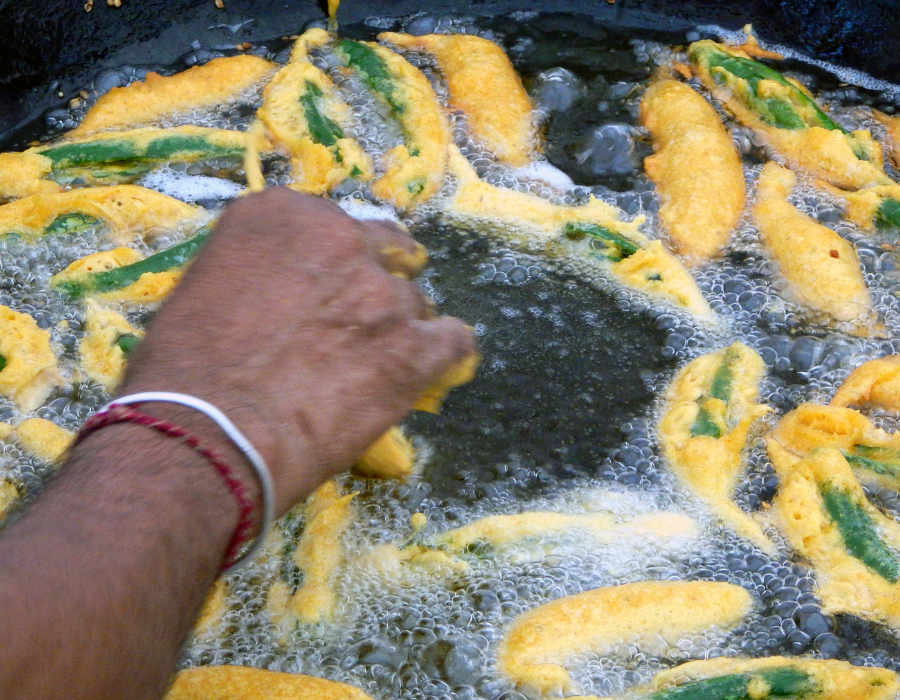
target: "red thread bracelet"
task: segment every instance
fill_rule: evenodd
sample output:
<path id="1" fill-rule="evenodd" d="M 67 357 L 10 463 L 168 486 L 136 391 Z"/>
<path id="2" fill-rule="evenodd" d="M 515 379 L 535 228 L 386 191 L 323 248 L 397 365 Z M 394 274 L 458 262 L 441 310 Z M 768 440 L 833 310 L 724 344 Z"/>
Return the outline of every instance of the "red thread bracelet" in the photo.
<path id="1" fill-rule="evenodd" d="M 250 533 L 253 527 L 253 514 L 257 507 L 248 494 L 246 484 L 235 475 L 235 471 L 214 449 L 203 444 L 199 438 L 173 423 L 153 417 L 124 405 L 115 405 L 95 414 L 82 425 L 75 442 L 79 442 L 85 437 L 102 428 L 119 423 L 132 423 L 150 428 L 168 437 L 182 440 L 184 444 L 205 458 L 213 467 L 225 483 L 237 503 L 239 511 L 239 520 L 226 552 L 220 573 L 228 569 L 237 562 L 240 549 L 250 538 Z"/>

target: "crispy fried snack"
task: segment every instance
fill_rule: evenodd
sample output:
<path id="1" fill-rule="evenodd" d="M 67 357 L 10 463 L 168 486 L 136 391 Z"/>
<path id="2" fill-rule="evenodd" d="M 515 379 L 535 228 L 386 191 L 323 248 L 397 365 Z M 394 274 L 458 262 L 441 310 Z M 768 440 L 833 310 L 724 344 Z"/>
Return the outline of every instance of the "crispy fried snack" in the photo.
<path id="1" fill-rule="evenodd" d="M 80 126 L 66 134 L 71 138 L 81 137 L 100 131 L 148 125 L 182 109 L 213 108 L 233 101 L 262 81 L 276 66 L 261 58 L 249 55 L 219 58 L 168 77 L 162 77 L 155 73 L 148 73 L 145 81 L 114 89 L 102 96 L 88 112 Z"/>
<path id="2" fill-rule="evenodd" d="M 809 455 L 813 450 L 823 447 L 839 449 L 860 480 L 900 491 L 900 435 L 876 428 L 871 421 L 856 410 L 833 405 L 827 406 L 807 402 L 785 415 L 767 439 L 768 452 L 773 465 L 779 474 L 786 474 L 803 458 Z"/>
<path id="3" fill-rule="evenodd" d="M 268 84 L 263 93 L 264 102 L 258 114 L 278 143 L 288 150 L 294 170 L 293 188 L 310 194 L 323 194 L 332 190 L 348 178 L 370 180 L 373 174 L 372 161 L 355 140 L 346 137 L 342 124 L 346 124 L 348 108 L 336 95 L 331 80 L 325 73 L 308 62 L 299 60 L 283 67 Z"/>
<path id="4" fill-rule="evenodd" d="M 826 613 L 846 612 L 895 627 L 900 627 L 900 556 L 900 526 L 869 503 L 850 466 L 839 450 L 832 448 L 818 448 L 793 466 L 783 478 L 774 502 L 781 525 L 791 545 L 815 567 L 819 583 L 818 593 Z"/>
<path id="5" fill-rule="evenodd" d="M 665 407 L 658 429 L 662 451 L 671 469 L 682 482 L 720 518 L 737 532 L 765 551 L 773 552 L 773 546 L 756 521 L 732 502 L 732 493 L 743 466 L 741 456 L 751 424 L 771 409 L 756 403 L 758 385 L 765 373 L 765 365 L 757 352 L 737 341 L 727 348 L 696 358 L 679 372 L 667 390 Z"/>
<path id="6" fill-rule="evenodd" d="M 355 686 L 309 676 L 234 666 L 206 666 L 183 670 L 178 673 L 164 700 L 374 700 Z"/>
<path id="7" fill-rule="evenodd" d="M 542 695 L 577 693 L 570 675 L 563 666 L 568 657 L 581 653 L 609 654 L 619 643 L 635 641 L 644 648 L 662 653 L 684 636 L 701 633 L 714 626 L 724 629 L 735 627 L 750 611 L 753 599 L 744 589 L 727 583 L 696 582 L 646 581 L 588 591 L 556 600 L 538 607 L 516 618 L 498 650 L 497 663 L 499 670 L 521 689 Z"/>
<path id="8" fill-rule="evenodd" d="M 764 167 L 759 177 L 758 197 L 753 212 L 763 242 L 787 281 L 790 294 L 798 303 L 810 310 L 826 314 L 839 322 L 857 322 L 871 315 L 872 305 L 853 246 L 833 231 L 797 210 L 787 199 L 796 181 L 796 174 L 770 161 Z"/>
<path id="9" fill-rule="evenodd" d="M 726 700 L 737 698 L 751 698 L 755 700 L 766 700 L 770 698 L 794 698 L 802 700 L 891 700 L 900 690 L 900 680 L 894 672 L 881 668 L 858 667 L 844 661 L 783 657 L 769 657 L 758 659 L 734 658 L 719 658 L 688 662 L 657 674 L 650 683 L 630 691 L 626 697 L 648 700 Z"/>
<path id="10" fill-rule="evenodd" d="M 94 184 L 124 183 L 134 180 L 149 169 L 151 163 L 174 161 L 192 161 L 201 159 L 244 155 L 247 134 L 237 131 L 189 126 L 181 126 L 167 129 L 149 127 L 69 139 L 29 149 L 21 153 L 0 154 L 0 198 L 12 199 L 40 192 L 52 192 L 62 190 L 55 182 L 45 181 L 49 176 L 64 177 L 72 175 Z M 266 151 L 272 147 L 261 138 L 258 149 Z"/>
<path id="11" fill-rule="evenodd" d="M 403 48 L 429 52 L 434 56 L 447 85 L 451 108 L 465 113 L 471 131 L 500 161 L 515 167 L 525 166 L 539 147 L 532 113 L 533 105 L 518 75 L 501 47 L 486 39 L 471 35 L 434 35 L 416 36 L 391 32 L 378 34 L 378 39 Z"/>
<path id="12" fill-rule="evenodd" d="M 663 202 L 659 213 L 674 249 L 691 264 L 701 263 L 720 254 L 739 219 L 745 202 L 745 185 L 741 160 L 737 150 L 715 111 L 707 101 L 686 85 L 670 79 L 662 79 L 652 84 L 641 101 L 641 122 L 653 136 L 655 153 L 644 160 L 645 171 L 657 186 Z"/>
<path id="13" fill-rule="evenodd" d="M 708 89 L 742 122 L 766 138 L 769 145 L 786 159 L 790 166 L 802 168 L 839 187 L 853 189 L 874 185 L 892 184 L 890 178 L 883 172 L 881 150 L 868 131 L 860 130 L 848 133 L 822 111 L 804 88 L 785 78 L 778 72 L 752 59 L 743 51 L 707 40 L 691 44 L 689 53 L 696 72 Z"/>
<path id="14" fill-rule="evenodd" d="M 197 225 L 206 215 L 204 210 L 146 188 L 132 185 L 90 188 L 47 194 L 35 194 L 0 206 L 0 236 L 15 233 L 28 238 L 72 231 L 101 223 L 112 229 L 115 237 L 130 240 L 135 233 L 157 227 L 173 229 Z"/>
<path id="15" fill-rule="evenodd" d="M 817 185 L 843 202 L 847 218 L 864 230 L 876 230 L 883 227 L 900 227 L 900 184 L 870 186 L 857 191 L 846 191 L 820 180 Z"/>
<path id="16" fill-rule="evenodd" d="M 390 150 L 386 155 L 386 171 L 372 186 L 373 193 L 380 199 L 391 202 L 401 210 L 408 210 L 426 201 L 437 192 L 443 181 L 451 135 L 439 102 L 427 78 L 401 56 L 375 43 L 341 40 L 335 43 L 335 52 L 345 65 L 360 76 L 378 98 L 388 107 L 403 129 L 405 143 Z"/>
<path id="17" fill-rule="evenodd" d="M 87 299 L 86 304 L 86 313 L 85 334 L 79 345 L 79 351 L 81 367 L 89 377 L 101 384 L 110 393 L 119 383 L 124 373 L 127 358 L 132 348 L 145 333 L 135 328 L 118 312 L 105 308 L 92 299 Z"/>
<path id="18" fill-rule="evenodd" d="M 54 388 L 63 386 L 65 382 L 60 374 L 56 358 L 50 346 L 50 331 L 41 329 L 30 315 L 15 311 L 7 306 L 0 306 L 0 394 L 13 399 L 22 412 L 30 412 L 42 404 Z"/>
<path id="19" fill-rule="evenodd" d="M 464 224 L 476 224 L 516 244 L 534 249 L 540 247 L 544 253 L 560 257 L 570 256 L 605 261 L 611 274 L 625 285 L 643 292 L 651 298 L 683 308 L 701 318 L 711 319 L 712 314 L 690 274 L 676 258 L 667 252 L 658 241 L 648 241 L 637 229 L 637 223 L 627 223 L 619 220 L 620 212 L 614 207 L 594 198 L 583 206 L 559 206 L 529 194 L 497 187 L 481 181 L 472 167 L 456 147 L 451 146 L 450 170 L 458 182 L 457 191 L 444 207 L 445 218 Z"/>
<path id="20" fill-rule="evenodd" d="M 334 481 L 328 481 L 315 491 L 306 504 L 306 526 L 294 554 L 294 563 L 303 573 L 303 583 L 293 594 L 287 582 L 280 579 L 270 588 L 268 609 L 271 620 L 286 629 L 292 629 L 297 623 L 312 624 L 332 621 L 336 607 L 333 580 L 344 559 L 341 538 L 352 519 L 352 509 L 350 503 L 355 494 L 342 495 L 340 488 Z"/>
<path id="21" fill-rule="evenodd" d="M 859 407 L 874 406 L 893 411 L 900 411 L 900 354 L 868 361 L 856 368 L 839 387 L 830 403 L 834 406 L 855 406 Z"/>

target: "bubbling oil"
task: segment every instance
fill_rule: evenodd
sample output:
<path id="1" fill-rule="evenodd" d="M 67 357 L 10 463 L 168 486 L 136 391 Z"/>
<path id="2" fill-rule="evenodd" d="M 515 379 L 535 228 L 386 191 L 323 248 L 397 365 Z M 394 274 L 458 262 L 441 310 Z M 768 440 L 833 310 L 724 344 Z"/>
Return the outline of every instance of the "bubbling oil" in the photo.
<path id="1" fill-rule="evenodd" d="M 450 227 L 435 220 L 455 185 L 451 177 L 436 199 L 402 220 L 431 251 L 432 263 L 420 283 L 440 309 L 473 323 L 486 358 L 475 382 L 452 393 L 441 417 L 412 415 L 404 427 L 418 450 L 416 474 L 404 483 L 341 477 L 344 491 L 356 491 L 353 522 L 343 538 L 347 564 L 336 575 L 336 621 L 284 631 L 271 623 L 265 608 L 271 583 L 291 569 L 290 556 L 306 525 L 302 513 L 283 526 L 283 546 L 229 577 L 220 623 L 186 643 L 181 666 L 230 663 L 315 675 L 356 685 L 379 699 L 516 700 L 523 697 L 493 666 L 497 647 L 515 617 L 543 603 L 594 588 L 648 579 L 722 581 L 744 586 L 755 598 L 754 610 L 738 628 L 685 638 L 659 656 L 626 641 L 610 655 L 579 654 L 567 667 L 586 694 L 615 695 L 684 660 L 722 656 L 808 655 L 900 669 L 900 644 L 894 633 L 852 617 L 823 614 L 814 577 L 774 528 L 766 527 L 777 553 L 769 557 L 716 522 L 691 494 L 680 488 L 661 458 L 656 433 L 665 388 L 678 366 L 740 338 L 760 353 L 768 368 L 759 399 L 776 409 L 757 424 L 749 440 L 748 468 L 734 495 L 743 510 L 762 512 L 778 486 L 762 437 L 785 412 L 806 401 L 827 401 L 853 368 L 869 359 L 900 351 L 900 276 L 887 238 L 862 232 L 843 219 L 840 205 L 802 176 L 790 202 L 854 244 L 884 333 L 858 338 L 811 317 L 790 299 L 746 212 L 724 257 L 692 272 L 720 323 L 710 326 L 613 283 L 598 265 L 577 259 L 549 260 L 463 225 Z M 500 18 L 419 15 L 376 19 L 347 31 L 368 38 L 378 30 L 475 33 L 504 45 L 535 99 L 536 117 L 548 135 L 546 150 L 527 170 L 503 166 L 471 132 L 463 114 L 448 112 L 454 141 L 484 180 L 562 204 L 577 205 L 592 195 L 621 208 L 631 218 L 643 216 L 646 236 L 659 239 L 658 198 L 639 164 L 651 147 L 636 118 L 643 87 L 659 65 L 684 58 L 681 45 L 721 30 L 702 26 L 690 35 L 646 36 L 604 25 L 605 41 L 583 54 L 544 51 L 562 30 L 581 38 L 599 30 L 583 17 L 545 19 L 536 13 L 516 13 Z M 701 535 L 672 547 L 630 537 L 603 543 L 577 532 L 518 544 L 499 557 L 467 557 L 467 570 L 440 576 L 410 568 L 399 577 L 386 577 L 360 565 L 376 546 L 409 541 L 413 513 L 427 515 L 426 537 L 490 516 L 534 510 L 579 514 L 601 511 L 624 521 L 647 513 L 673 512 L 694 518 Z M 111 246 L 97 230 L 25 243 L 14 236 L 0 241 L 0 303 L 31 314 L 48 330 L 71 387 L 53 396 L 36 414 L 73 430 L 109 398 L 101 387 L 77 373 L 77 346 L 84 333 L 84 310 L 46 290 L 49 277 L 79 257 Z M 900 87 L 774 47 L 791 58 L 791 73 L 829 101 L 838 123 L 884 135 L 868 108 L 897 109 Z M 343 71 L 327 47 L 314 52 L 311 60 L 333 78 L 338 95 L 350 105 L 349 133 L 372 155 L 380 174 L 386 152 L 403 141 L 403 132 L 359 81 Z M 143 177 L 141 184 L 216 211 L 244 185 L 239 162 L 162 165 Z M 245 130 L 261 98 L 261 85 L 219 110 L 192 110 L 167 117 L 158 126 L 188 124 Z M 139 67 L 100 74 L 79 105 L 47 114 L 48 137 L 74 127 L 101 93 L 145 76 Z M 34 498 L 51 469 L 10 444 L 0 443 L 0 470 Z M 749 200 L 766 154 L 751 132 L 737 123 L 692 80 L 723 118 L 744 158 Z M 365 183 L 347 182 L 336 193 L 341 205 L 358 218 L 402 218 L 374 200 Z M 446 107 L 448 89 L 430 56 L 408 51 L 404 55 L 426 74 Z M 291 176 L 288 160 L 276 155 L 264 162 L 268 185 L 287 184 Z M 868 495 L 894 519 L 900 519 L 900 495 L 883 488 Z M 258 55 L 284 64 L 290 44 L 277 40 L 254 49 Z M 176 230 L 135 242 L 147 253 L 183 238 Z M 185 58 L 185 66 L 221 55 L 197 46 Z M 136 325 L 145 326 L 153 310 L 137 306 L 125 310 Z M 886 429 L 900 429 L 897 418 L 874 411 L 871 418 Z M 15 405 L 0 398 L 0 420 L 16 419 Z"/>

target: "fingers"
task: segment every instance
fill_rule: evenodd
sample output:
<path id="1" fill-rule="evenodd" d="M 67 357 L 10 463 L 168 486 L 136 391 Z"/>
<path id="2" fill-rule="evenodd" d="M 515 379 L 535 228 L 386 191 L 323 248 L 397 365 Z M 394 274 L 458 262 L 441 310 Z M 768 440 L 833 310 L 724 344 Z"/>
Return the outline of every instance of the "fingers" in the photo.
<path id="1" fill-rule="evenodd" d="M 416 354 L 416 369 L 425 380 L 424 388 L 433 384 L 446 375 L 452 369 L 478 353 L 473 329 L 458 318 L 447 316 L 442 316 L 433 319 L 416 321 L 412 324 L 419 338 L 419 348 Z"/>
<path id="2" fill-rule="evenodd" d="M 412 279 L 421 273 L 427 263 L 428 256 L 425 248 L 395 224 L 385 221 L 372 221 L 363 223 L 363 234 L 366 239 L 368 249 L 378 263 L 390 273 L 408 279 Z"/>

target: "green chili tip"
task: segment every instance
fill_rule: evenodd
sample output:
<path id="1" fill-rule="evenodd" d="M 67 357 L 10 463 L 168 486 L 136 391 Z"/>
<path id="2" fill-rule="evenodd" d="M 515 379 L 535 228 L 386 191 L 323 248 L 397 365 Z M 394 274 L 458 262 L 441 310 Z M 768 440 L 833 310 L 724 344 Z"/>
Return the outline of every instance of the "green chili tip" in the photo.
<path id="1" fill-rule="evenodd" d="M 855 445 L 851 451 L 841 451 L 844 457 L 853 468 L 862 469 L 878 474 L 894 477 L 900 476 L 900 451 L 888 448 L 872 447 L 861 445 Z"/>
<path id="2" fill-rule="evenodd" d="M 893 227 L 900 228 L 900 201 L 890 198 L 884 198 L 876 213 L 876 222 L 881 225 L 888 227 Z"/>
<path id="3" fill-rule="evenodd" d="M 4 369 L 7 364 L 7 360 L 5 356 L 1 355 L 0 356 L 0 372 Z"/>
<path id="4" fill-rule="evenodd" d="M 640 248 L 637 244 L 622 235 L 602 226 L 584 223 L 567 223 L 565 229 L 566 236 L 572 239 L 578 239 L 588 235 L 591 240 L 591 247 L 599 247 L 598 256 L 617 262 L 636 253 Z"/>
<path id="5" fill-rule="evenodd" d="M 895 553 L 885 544 L 876 531 L 875 524 L 861 504 L 855 502 L 851 494 L 846 491 L 826 485 L 820 486 L 820 492 L 826 509 L 832 519 L 837 525 L 848 553 L 891 583 L 896 583 L 900 577 L 900 561 Z"/>
<path id="6" fill-rule="evenodd" d="M 135 335 L 131 333 L 122 333 L 117 336 L 115 343 L 122 351 L 127 358 L 131 353 L 139 342 L 139 338 Z"/>

